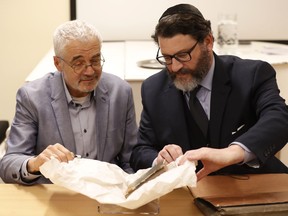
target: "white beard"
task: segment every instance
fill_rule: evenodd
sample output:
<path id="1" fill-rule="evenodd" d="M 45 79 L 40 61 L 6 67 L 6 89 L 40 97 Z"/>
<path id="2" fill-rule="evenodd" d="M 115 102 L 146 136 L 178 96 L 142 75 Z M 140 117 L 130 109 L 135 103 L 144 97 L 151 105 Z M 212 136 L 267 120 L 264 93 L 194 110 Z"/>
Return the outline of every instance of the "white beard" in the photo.
<path id="1" fill-rule="evenodd" d="M 193 79 L 188 81 L 189 80 L 184 80 L 176 78 L 174 81 L 174 84 L 176 88 L 183 91 L 184 92 L 189 92 L 196 88 L 198 86 L 198 82 L 197 81 Z"/>

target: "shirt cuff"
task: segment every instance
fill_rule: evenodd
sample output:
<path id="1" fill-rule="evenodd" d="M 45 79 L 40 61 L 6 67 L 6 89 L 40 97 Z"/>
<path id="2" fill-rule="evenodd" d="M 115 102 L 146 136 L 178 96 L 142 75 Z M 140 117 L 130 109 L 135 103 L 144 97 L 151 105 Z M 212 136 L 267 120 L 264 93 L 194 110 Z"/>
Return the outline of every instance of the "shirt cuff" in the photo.
<path id="1" fill-rule="evenodd" d="M 246 146 L 239 142 L 234 142 L 229 145 L 237 145 L 241 147 L 243 150 L 244 148 L 244 159 L 242 163 L 240 163 L 240 165 L 245 164 L 246 164 L 251 167 L 255 168 L 259 168 L 260 166 L 260 164 L 256 156 L 253 152 L 251 152 L 249 148 L 246 147 Z"/>

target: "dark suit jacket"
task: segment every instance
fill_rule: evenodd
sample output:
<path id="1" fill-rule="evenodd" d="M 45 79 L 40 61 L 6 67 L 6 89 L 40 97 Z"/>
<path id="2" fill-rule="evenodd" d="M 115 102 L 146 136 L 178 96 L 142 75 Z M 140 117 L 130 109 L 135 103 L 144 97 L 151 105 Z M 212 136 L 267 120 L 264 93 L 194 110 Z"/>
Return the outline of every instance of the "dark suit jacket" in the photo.
<path id="1" fill-rule="evenodd" d="M 7 142 L 8 146 L 7 152 L 0 164 L 1 177 L 6 183 L 10 182 L 26 184 L 20 177 L 20 169 L 24 161 L 32 156 L 37 155 L 45 149 L 48 145 L 58 143 L 63 145 L 72 152 L 75 152 L 77 143 L 75 143 L 68 107 L 67 100 L 62 79 L 59 72 L 46 74 L 43 78 L 28 83 L 19 89 L 17 96 L 16 114 L 13 121 L 9 137 Z M 97 158 L 94 159 L 116 164 L 129 173 L 133 171 L 129 163 L 132 148 L 136 143 L 137 128 L 132 90 L 128 83 L 112 74 L 102 73 L 101 78 L 95 90 L 95 95 L 93 99 L 96 100 L 96 135 L 95 146 L 97 143 Z M 41 176 L 35 183 L 49 183 L 48 179 Z"/>
<path id="2" fill-rule="evenodd" d="M 288 142 L 288 110 L 284 100 L 279 95 L 279 91 L 275 77 L 275 70 L 266 62 L 251 60 L 243 60 L 237 57 L 231 56 L 215 56 L 215 69 L 212 84 L 210 118 L 209 127 L 210 147 L 215 148 L 224 148 L 234 141 L 240 142 L 246 146 L 257 156 L 261 166 L 259 169 L 251 168 L 246 165 L 234 165 L 219 171 L 225 173 L 255 173 L 278 172 L 288 172 L 287 167 L 280 162 L 274 155 Z M 185 111 L 186 105 L 183 101 L 183 93 L 175 88 L 168 76 L 165 68 L 160 72 L 150 77 L 143 83 L 141 92 L 142 96 L 143 109 L 138 136 L 138 142 L 133 151 L 130 162 L 133 168 L 136 170 L 150 166 L 160 150 L 167 144 L 177 144 L 181 146 L 184 152 L 195 147 L 189 141 L 189 137 L 185 115 Z"/>

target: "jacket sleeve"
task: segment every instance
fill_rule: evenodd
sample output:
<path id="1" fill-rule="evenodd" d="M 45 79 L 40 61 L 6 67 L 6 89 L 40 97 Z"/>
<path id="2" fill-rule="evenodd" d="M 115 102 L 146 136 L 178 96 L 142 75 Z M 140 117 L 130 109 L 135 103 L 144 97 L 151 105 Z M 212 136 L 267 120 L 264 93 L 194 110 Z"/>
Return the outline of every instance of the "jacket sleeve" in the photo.
<path id="1" fill-rule="evenodd" d="M 157 156 L 158 152 L 153 144 L 157 143 L 156 142 L 156 136 L 154 131 L 152 127 L 152 123 L 149 115 L 146 108 L 147 99 L 145 93 L 145 84 L 144 82 L 141 89 L 141 93 L 143 109 L 141 115 L 141 119 L 138 132 L 137 140 L 137 144 L 133 149 L 130 161 L 131 166 L 135 171 L 146 168 L 151 167 L 152 164 L 154 160 Z"/>
<path id="2" fill-rule="evenodd" d="M 34 107 L 31 105 L 30 100 L 25 88 L 21 87 L 17 93 L 16 100 L 17 100 L 16 107 L 16 112 L 7 141 L 8 146 L 6 155 L 2 158 L 1 165 L 1 177 L 5 183 L 9 183 L 30 184 L 34 184 L 35 182 L 28 183 L 22 180 L 20 173 L 22 164 L 24 163 L 24 161 L 34 155 L 34 147 L 36 144 L 37 128 L 37 120 Z"/>
<path id="3" fill-rule="evenodd" d="M 260 165 L 265 163 L 267 159 L 272 157 L 285 146 L 288 140 L 288 110 L 284 99 L 279 94 L 279 89 L 276 80 L 276 73 L 272 66 L 265 62 L 260 62 L 254 74 L 253 81 L 253 87 L 251 92 L 252 106 L 256 113 L 257 121 L 248 131 L 236 139 L 236 141 L 244 144 L 256 155 L 260 163 Z"/>

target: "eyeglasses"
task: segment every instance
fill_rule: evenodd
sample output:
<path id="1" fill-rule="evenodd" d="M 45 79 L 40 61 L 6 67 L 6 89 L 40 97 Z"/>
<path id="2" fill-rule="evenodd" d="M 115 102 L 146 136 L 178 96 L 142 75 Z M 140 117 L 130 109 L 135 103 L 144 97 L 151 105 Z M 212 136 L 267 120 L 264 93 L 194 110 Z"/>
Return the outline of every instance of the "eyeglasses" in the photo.
<path id="1" fill-rule="evenodd" d="M 156 58 L 159 63 L 163 65 L 170 65 L 172 64 L 172 60 L 174 57 L 177 61 L 182 62 L 187 62 L 191 60 L 192 59 L 191 54 L 192 52 L 195 48 L 198 43 L 198 40 L 193 46 L 191 49 L 186 52 L 177 53 L 173 55 L 167 55 L 159 56 L 160 46 L 157 52 Z"/>
<path id="2" fill-rule="evenodd" d="M 104 64 L 105 60 L 102 54 L 94 58 L 90 61 L 90 64 L 85 64 L 87 63 L 83 60 L 78 60 L 74 63 L 73 64 L 69 64 L 67 61 L 62 58 L 58 56 L 56 56 L 60 59 L 73 69 L 76 74 L 79 74 L 85 71 L 89 66 L 93 67 L 91 68 L 96 71 L 97 70 L 101 69 Z"/>

